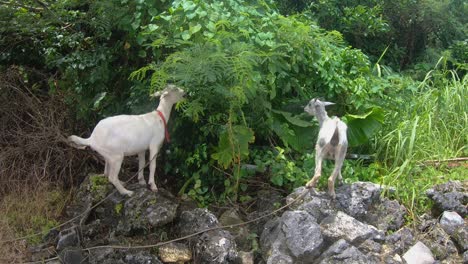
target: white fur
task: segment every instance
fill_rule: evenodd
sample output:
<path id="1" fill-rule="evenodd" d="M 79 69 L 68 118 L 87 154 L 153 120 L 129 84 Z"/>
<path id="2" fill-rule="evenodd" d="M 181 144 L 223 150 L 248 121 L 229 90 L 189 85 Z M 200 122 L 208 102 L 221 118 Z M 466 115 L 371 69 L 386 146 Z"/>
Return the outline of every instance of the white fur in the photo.
<path id="1" fill-rule="evenodd" d="M 150 174 L 148 183 L 153 191 L 157 191 L 154 179 L 156 167 L 156 161 L 155 157 L 162 145 L 165 137 L 165 130 L 163 121 L 156 111 L 140 115 L 122 115 L 105 118 L 98 123 L 94 129 L 90 137 L 86 139 L 73 135 L 67 139 L 77 145 L 75 147 L 82 149 L 88 146 L 99 153 L 105 160 L 105 169 L 104 173 L 121 194 L 130 196 L 134 193 L 124 188 L 118 177 L 123 158 L 126 156 L 138 154 L 139 160 L 139 172 L 138 174 L 139 184 L 146 185 L 143 175 L 143 167 L 145 163 L 145 153 L 148 148 L 150 151 Z M 152 96 L 161 96 L 157 110 L 161 111 L 168 122 L 173 104 L 181 100 L 185 93 L 183 90 L 173 85 L 169 85 L 161 92 L 157 92 Z"/>
<path id="2" fill-rule="evenodd" d="M 316 145 L 316 165 L 314 177 L 305 185 L 310 188 L 314 188 L 321 174 L 323 158 L 335 159 L 335 167 L 331 175 L 328 180 L 328 184 L 329 194 L 335 199 L 334 183 L 336 178 L 342 181 L 341 168 L 343 164 L 347 149 L 348 144 L 347 137 L 347 125 L 338 118 L 337 117 L 329 118 L 325 110 L 325 106 L 334 104 L 329 102 L 322 102 L 317 99 L 312 99 L 304 109 L 304 111 L 316 117 L 319 123 L 320 127 L 319 133 Z"/>

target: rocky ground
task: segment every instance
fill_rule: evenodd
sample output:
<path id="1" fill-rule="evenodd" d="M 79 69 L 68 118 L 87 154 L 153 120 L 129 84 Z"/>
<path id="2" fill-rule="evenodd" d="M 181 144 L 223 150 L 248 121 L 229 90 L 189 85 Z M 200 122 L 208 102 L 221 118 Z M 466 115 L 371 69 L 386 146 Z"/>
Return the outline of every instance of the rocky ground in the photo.
<path id="1" fill-rule="evenodd" d="M 326 193 L 312 191 L 300 187 L 284 199 L 278 193 L 258 191 L 255 213 L 243 217 L 235 209 L 228 209 L 218 216 L 206 209 L 197 208 L 194 203 L 180 200 L 164 190 L 154 193 L 136 184 L 127 186 L 136 193 L 130 198 L 118 195 L 104 177 L 95 175 L 87 178 L 81 186 L 73 203 L 69 205 L 66 212 L 69 219 L 77 218 L 61 229 L 51 231 L 43 240 L 42 244 L 30 248 L 31 261 L 43 261 L 47 263 L 131 263 L 135 264 L 154 263 L 348 263 L 468 263 L 468 227 L 467 222 L 468 182 L 451 182 L 433 187 L 426 193 L 434 204 L 432 212 L 422 216 L 422 222 L 416 226 L 404 226 L 407 210 L 396 201 L 381 197 L 382 188 L 372 183 L 359 182 L 337 188 L 337 200 L 331 200 Z M 201 230 L 248 221 L 271 211 L 280 203 L 289 203 L 295 200 L 294 204 L 284 211 L 251 224 L 232 228 L 212 230 L 187 239 L 157 247 L 129 249 L 123 248 L 99 247 L 105 245 L 118 245 L 129 246 L 148 245 L 188 235 Z M 108 195 L 108 199 L 94 208 L 90 209 Z"/>

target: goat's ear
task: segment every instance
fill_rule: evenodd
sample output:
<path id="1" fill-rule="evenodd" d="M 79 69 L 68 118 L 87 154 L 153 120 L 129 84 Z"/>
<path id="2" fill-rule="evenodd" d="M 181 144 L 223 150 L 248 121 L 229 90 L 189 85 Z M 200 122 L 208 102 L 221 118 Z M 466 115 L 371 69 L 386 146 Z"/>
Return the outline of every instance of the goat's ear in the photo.
<path id="1" fill-rule="evenodd" d="M 155 98 L 160 97 L 162 93 L 161 91 L 159 91 L 155 92 L 155 93 L 150 95 L 150 97 Z"/>
<path id="2" fill-rule="evenodd" d="M 335 105 L 335 103 L 329 102 L 323 102 L 323 104 L 324 106 Z"/>

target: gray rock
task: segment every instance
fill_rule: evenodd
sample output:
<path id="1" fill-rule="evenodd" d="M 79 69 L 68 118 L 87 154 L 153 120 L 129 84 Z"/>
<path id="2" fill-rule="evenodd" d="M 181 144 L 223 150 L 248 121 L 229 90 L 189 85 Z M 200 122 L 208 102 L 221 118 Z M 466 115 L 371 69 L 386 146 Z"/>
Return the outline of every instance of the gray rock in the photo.
<path id="1" fill-rule="evenodd" d="M 442 215 L 442 216 L 439 222 L 440 222 L 441 227 L 448 233 L 446 234 L 452 235 L 455 231 L 455 230 L 464 225 L 464 220 L 459 214 L 455 212 L 445 211 Z"/>
<path id="2" fill-rule="evenodd" d="M 127 253 L 123 259 L 122 260 L 127 264 L 157 264 L 162 263 L 157 257 L 145 251 L 138 251 L 140 252 L 132 253 Z"/>
<path id="3" fill-rule="evenodd" d="M 260 243 L 264 258 L 267 260 L 267 263 L 274 263 L 277 261 L 284 263 L 308 263 L 319 255 L 323 244 L 323 240 L 319 226 L 311 215 L 304 211 L 287 211 L 279 218 L 271 220 L 266 224 L 261 236 Z"/>
<path id="4" fill-rule="evenodd" d="M 67 249 L 62 250 L 59 255 L 61 261 L 65 264 L 80 264 L 84 261 L 84 257 L 81 248 L 65 248 Z"/>
<path id="5" fill-rule="evenodd" d="M 228 231 L 222 230 L 213 230 L 189 239 L 192 243 L 195 243 L 195 261 L 198 261 L 202 263 L 232 263 L 238 261 L 238 256 L 237 247 L 233 236 Z M 215 215 L 214 215 L 206 209 L 197 208 L 197 209 L 189 211 L 185 211 L 181 213 L 178 225 L 179 235 L 182 236 L 188 235 L 196 232 L 219 226 L 219 222 Z"/>
<path id="6" fill-rule="evenodd" d="M 162 262 L 155 256 L 147 251 L 143 250 L 132 251 L 130 250 L 118 250 L 110 248 L 101 248 L 103 249 L 92 250 L 88 256 L 89 262 L 91 264 L 162 264 Z"/>
<path id="7" fill-rule="evenodd" d="M 28 252 L 30 253 L 30 261 L 35 262 L 39 262 L 54 257 L 56 253 L 55 247 L 53 246 L 47 247 L 47 244 L 43 244 L 39 245 L 28 248 Z"/>
<path id="8" fill-rule="evenodd" d="M 418 241 L 415 245 L 408 250 L 403 256 L 403 259 L 409 264 L 430 264 L 435 263 L 435 260 L 430 249 L 425 245 L 422 242 Z"/>
<path id="9" fill-rule="evenodd" d="M 378 263 L 371 259 L 356 248 L 343 239 L 340 239 L 327 249 L 320 257 L 320 264 L 330 264 L 341 263 L 351 264 L 372 263 Z"/>
<path id="10" fill-rule="evenodd" d="M 380 186 L 373 183 L 367 182 L 357 182 L 350 185 L 346 185 L 340 186 L 337 190 L 337 194 L 336 198 L 337 204 L 337 208 L 342 210 L 351 216 L 359 220 L 363 220 L 372 205 L 379 201 L 379 197 L 381 192 Z"/>
<path id="11" fill-rule="evenodd" d="M 388 249 L 388 251 L 387 249 L 389 255 L 393 256 L 393 254 L 397 254 L 401 255 L 405 253 L 408 249 L 416 243 L 413 233 L 408 227 L 405 227 L 386 237 L 386 245 Z"/>
<path id="12" fill-rule="evenodd" d="M 79 225 L 83 223 L 87 220 L 90 213 L 92 205 L 106 197 L 108 192 L 112 190 L 113 186 L 109 183 L 107 178 L 103 175 L 95 174 L 89 174 L 81 184 L 72 202 L 66 206 L 65 213 L 69 219 L 74 219 L 71 224 Z"/>
<path id="13" fill-rule="evenodd" d="M 464 226 L 459 228 L 455 230 L 452 236 L 452 237 L 460 251 L 460 252 L 464 252 L 468 250 L 468 225 L 464 225 Z"/>
<path id="14" fill-rule="evenodd" d="M 440 215 L 444 211 L 454 211 L 464 218 L 467 216 L 468 211 L 467 207 L 468 199 L 468 181 L 461 182 L 459 181 L 450 181 L 444 184 L 437 185 L 427 191 L 426 193 L 429 198 L 434 201 L 433 212 L 434 210 L 434 215 Z"/>
<path id="15" fill-rule="evenodd" d="M 406 208 L 395 200 L 390 200 L 384 197 L 379 203 L 375 203 L 364 218 L 367 223 L 372 225 L 385 232 L 389 230 L 394 231 L 400 229 L 403 225 L 405 221 L 405 216 L 407 215 Z"/>
<path id="16" fill-rule="evenodd" d="M 138 186 L 136 190 L 134 190 L 134 195 L 126 200 L 122 207 L 118 208 L 112 208 L 113 210 L 118 211 L 121 215 L 121 219 L 118 224 L 116 229 L 117 233 L 128 236 L 138 232 L 151 230 L 152 229 L 163 226 L 173 221 L 176 216 L 178 204 L 172 196 L 160 188 L 158 192 L 152 192 L 144 188 Z"/>
<path id="17" fill-rule="evenodd" d="M 435 258 L 440 261 L 445 260 L 449 260 L 458 255 L 457 249 L 454 243 L 450 238 L 440 226 L 440 225 L 436 224 L 426 231 L 420 240 L 428 247 L 429 247 Z"/>
<path id="18" fill-rule="evenodd" d="M 307 189 L 304 187 L 299 187 L 292 192 L 286 199 L 286 203 L 290 203 L 294 201 L 298 197 L 303 194 L 303 197 L 291 205 L 290 208 L 292 210 L 300 210 L 308 212 L 311 215 L 319 222 L 323 220 L 326 217 L 334 213 L 334 209 L 329 195 L 324 192 L 318 192 L 314 189 Z M 307 192 L 304 196 L 304 192 Z"/>
<path id="19" fill-rule="evenodd" d="M 179 231 L 180 236 L 184 236 L 200 231 L 219 226 L 219 222 L 216 216 L 206 209 L 204 208 L 198 208 L 193 210 L 187 211 L 183 211 L 180 216 L 177 226 Z M 191 238 L 191 240 L 196 240 L 196 238 Z"/>
<path id="20" fill-rule="evenodd" d="M 365 254 L 372 254 L 377 255 L 381 253 L 382 249 L 382 245 L 374 241 L 374 240 L 369 239 L 365 241 L 358 246 L 358 249 Z"/>
<path id="21" fill-rule="evenodd" d="M 239 259 L 235 241 L 231 234 L 227 231 L 223 230 L 217 230 L 204 233 L 200 236 L 196 244 L 195 249 L 195 258 L 196 262 L 203 263 L 236 263 Z"/>
<path id="22" fill-rule="evenodd" d="M 463 254 L 463 263 L 468 263 L 468 251 L 465 251 Z"/>
<path id="23" fill-rule="evenodd" d="M 239 249 L 246 250 L 250 250 L 251 244 L 251 240 L 249 240 L 249 236 L 250 232 L 247 225 L 243 225 L 230 228 L 225 229 L 230 232 L 234 237 Z M 219 217 L 219 221 L 222 226 L 234 225 L 239 224 L 244 222 L 239 215 L 235 209 L 231 209 L 226 211 Z"/>
<path id="24" fill-rule="evenodd" d="M 322 233 L 326 240 L 330 242 L 334 242 L 340 239 L 344 239 L 348 242 L 352 244 L 357 246 L 361 243 L 368 239 L 373 239 L 379 236 L 380 232 L 374 227 L 363 223 L 348 215 L 340 211 L 335 214 L 337 215 L 332 215 L 324 219 L 320 224 L 321 229 Z"/>
<path id="25" fill-rule="evenodd" d="M 58 236 L 58 240 L 56 248 L 58 252 L 68 247 L 76 247 L 80 245 L 80 238 L 77 226 L 72 226 L 74 227 L 71 227 L 61 231 Z"/>

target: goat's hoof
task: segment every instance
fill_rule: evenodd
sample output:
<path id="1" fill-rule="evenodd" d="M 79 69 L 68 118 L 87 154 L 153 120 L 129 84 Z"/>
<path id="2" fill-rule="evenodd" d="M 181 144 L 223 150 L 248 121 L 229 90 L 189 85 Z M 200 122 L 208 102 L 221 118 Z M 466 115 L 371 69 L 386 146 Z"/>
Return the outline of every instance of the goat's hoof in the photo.
<path id="1" fill-rule="evenodd" d="M 158 190 L 159 189 L 155 186 L 150 186 L 151 191 L 153 192 L 157 192 Z"/>
<path id="2" fill-rule="evenodd" d="M 135 194 L 134 193 L 133 191 L 127 191 L 122 194 L 125 195 L 129 197 L 131 197 Z"/>
<path id="3" fill-rule="evenodd" d="M 330 198 L 333 200 L 337 199 L 336 198 L 336 194 L 334 193 L 329 193 Z"/>
<path id="4" fill-rule="evenodd" d="M 144 180 L 139 180 L 139 184 L 143 186 L 147 185 L 146 184 L 146 181 Z"/>

